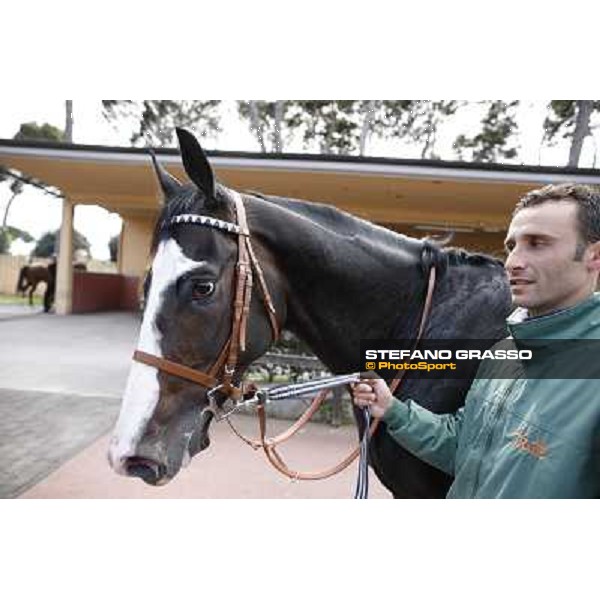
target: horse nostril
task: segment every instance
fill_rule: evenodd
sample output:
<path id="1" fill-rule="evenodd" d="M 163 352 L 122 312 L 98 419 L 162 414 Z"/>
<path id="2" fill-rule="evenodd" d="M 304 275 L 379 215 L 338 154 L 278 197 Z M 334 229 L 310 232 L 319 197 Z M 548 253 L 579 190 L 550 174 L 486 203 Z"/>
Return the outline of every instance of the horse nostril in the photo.
<path id="1" fill-rule="evenodd" d="M 147 484 L 155 484 L 161 480 L 166 473 L 166 467 L 150 459 L 139 457 L 132 457 L 125 460 L 125 468 L 128 476 L 139 477 Z"/>

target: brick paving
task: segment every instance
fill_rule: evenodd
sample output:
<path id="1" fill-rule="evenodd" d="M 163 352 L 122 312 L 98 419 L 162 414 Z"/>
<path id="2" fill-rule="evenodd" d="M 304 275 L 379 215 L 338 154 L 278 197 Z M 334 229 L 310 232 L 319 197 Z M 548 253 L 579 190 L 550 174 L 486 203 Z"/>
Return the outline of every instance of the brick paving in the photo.
<path id="1" fill-rule="evenodd" d="M 111 428 L 117 414 L 120 400 L 115 397 L 89 397 L 70 394 L 0 389 L 0 498 L 13 498 L 35 484 L 86 447 Z"/>

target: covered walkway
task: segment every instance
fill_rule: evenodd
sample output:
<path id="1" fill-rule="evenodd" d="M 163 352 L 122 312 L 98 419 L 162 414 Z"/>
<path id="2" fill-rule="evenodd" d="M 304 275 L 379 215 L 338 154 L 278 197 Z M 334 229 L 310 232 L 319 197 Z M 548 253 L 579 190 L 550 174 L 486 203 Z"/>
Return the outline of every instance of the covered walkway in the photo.
<path id="1" fill-rule="evenodd" d="M 208 152 L 219 181 L 239 191 L 253 191 L 321 202 L 335 206 L 355 215 L 414 237 L 454 232 L 453 244 L 469 249 L 494 253 L 500 252 L 509 216 L 517 200 L 528 190 L 548 183 L 569 181 L 600 185 L 600 170 L 420 160 L 289 154 L 274 155 L 239 152 Z M 0 163 L 58 188 L 64 194 L 60 249 L 72 248 L 74 205 L 79 204 L 95 204 L 120 215 L 124 221 L 118 255 L 119 277 L 132 278 L 118 306 L 131 305 L 130 299 L 146 266 L 152 228 L 160 207 L 160 197 L 147 150 L 140 148 L 124 148 L 0 140 Z M 56 303 L 59 314 L 69 314 L 73 307 L 73 276 L 70 252 L 61 252 L 59 256 Z M 178 178 L 185 179 L 178 151 L 174 149 L 160 149 L 158 159 Z"/>

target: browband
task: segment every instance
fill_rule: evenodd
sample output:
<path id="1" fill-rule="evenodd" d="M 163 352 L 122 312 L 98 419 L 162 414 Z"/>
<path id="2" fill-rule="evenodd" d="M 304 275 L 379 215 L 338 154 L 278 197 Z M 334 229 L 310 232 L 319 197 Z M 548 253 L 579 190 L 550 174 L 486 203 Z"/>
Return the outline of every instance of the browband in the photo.
<path id="1" fill-rule="evenodd" d="M 248 236 L 250 232 L 242 230 L 240 226 L 234 223 L 202 215 L 188 214 L 184 214 L 173 217 L 168 223 L 169 225 L 178 224 L 185 224 L 187 223 L 206 226 L 219 229 L 231 234 Z"/>

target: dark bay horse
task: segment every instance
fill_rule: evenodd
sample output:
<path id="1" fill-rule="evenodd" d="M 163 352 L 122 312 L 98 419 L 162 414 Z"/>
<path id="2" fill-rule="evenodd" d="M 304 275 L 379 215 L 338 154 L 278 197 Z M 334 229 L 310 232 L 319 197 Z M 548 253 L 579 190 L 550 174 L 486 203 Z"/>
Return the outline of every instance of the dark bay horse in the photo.
<path id="1" fill-rule="evenodd" d="M 33 306 L 33 295 L 40 283 L 44 283 L 46 287 L 45 299 L 44 303 L 46 307 L 46 296 L 49 296 L 48 291 L 54 284 L 54 272 L 46 264 L 33 264 L 23 266 L 19 273 L 16 289 L 17 293 L 21 293 L 23 297 L 28 293 L 30 306 Z"/>
<path id="2" fill-rule="evenodd" d="M 56 279 L 57 263 L 53 259 L 48 265 L 40 264 L 25 265 L 20 269 L 16 291 L 24 297 L 29 289 L 29 304 L 33 306 L 33 295 L 37 287 L 41 283 L 45 283 L 46 287 L 43 300 L 44 311 L 49 312 L 54 302 L 56 285 Z M 87 267 L 85 263 L 79 262 L 73 263 L 73 269 L 77 271 L 87 271 Z"/>
<path id="3" fill-rule="evenodd" d="M 153 264 L 146 283 L 147 301 L 137 349 L 206 372 L 213 366 L 231 334 L 237 245 L 236 237 L 227 232 L 228 224 L 235 222 L 234 202 L 243 202 L 252 241 L 280 326 L 296 333 L 334 374 L 361 371 L 360 339 L 414 339 L 423 304 L 429 264 L 435 264 L 439 274 L 431 314 L 424 333 L 425 338 L 499 339 L 505 336 L 505 318 L 512 307 L 502 264 L 491 258 L 462 251 L 440 249 L 427 242 L 397 234 L 328 206 L 284 198 L 241 195 L 215 182 L 212 170 L 196 139 L 186 130 L 178 130 L 182 161 L 192 184 L 182 184 L 154 162 L 166 201 L 153 236 Z M 156 485 L 168 482 L 192 456 L 208 446 L 211 413 L 201 410 L 207 403 L 207 389 L 141 362 L 132 363 L 121 411 L 109 448 L 109 460 L 116 471 Z M 450 478 L 402 449 L 388 435 L 384 426 L 379 427 L 370 444 L 370 462 L 381 481 L 396 497 L 443 498 L 451 482 Z M 469 380 L 409 380 L 398 391 L 437 413 L 453 412 L 463 405 Z M 239 382 L 250 363 L 266 352 L 274 337 L 261 292 L 255 286 L 249 308 L 247 345 L 237 360 L 232 380 Z M 206 227 L 207 220 L 198 215 L 214 218 Z"/>

